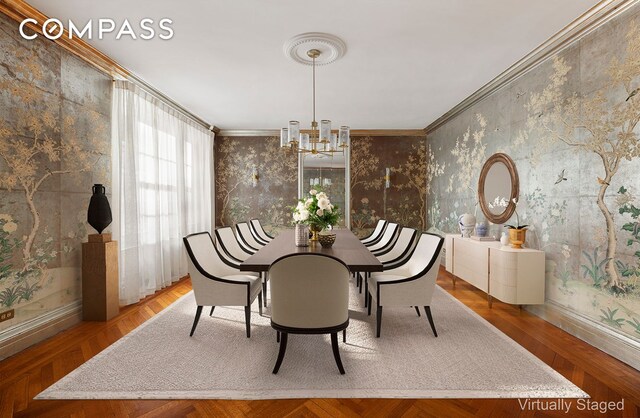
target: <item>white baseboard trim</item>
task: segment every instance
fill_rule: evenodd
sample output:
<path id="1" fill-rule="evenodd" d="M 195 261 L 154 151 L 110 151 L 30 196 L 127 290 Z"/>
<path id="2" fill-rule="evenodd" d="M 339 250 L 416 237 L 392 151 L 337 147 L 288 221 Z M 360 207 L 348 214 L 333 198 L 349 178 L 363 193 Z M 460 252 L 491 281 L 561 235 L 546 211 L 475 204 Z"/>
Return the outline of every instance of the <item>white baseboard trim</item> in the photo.
<path id="1" fill-rule="evenodd" d="M 82 304 L 80 300 L 58 308 L 36 318 L 29 320 L 0 332 L 0 361 L 17 353 L 78 323 L 82 321 Z"/>
<path id="2" fill-rule="evenodd" d="M 525 309 L 529 312 L 558 327 L 570 334 L 580 339 L 636 369 L 640 371 L 640 342 L 621 334 L 614 332 L 606 327 L 588 318 L 578 314 L 552 301 L 547 300 L 544 305 L 527 305 Z M 441 258 L 441 264 L 444 270 L 445 261 L 444 258 Z"/>
<path id="3" fill-rule="evenodd" d="M 545 305 L 529 305 L 526 309 L 530 312 L 595 347 L 614 357 L 640 371 L 640 343 L 623 335 L 616 333 L 601 325 L 551 301 L 546 301 Z"/>

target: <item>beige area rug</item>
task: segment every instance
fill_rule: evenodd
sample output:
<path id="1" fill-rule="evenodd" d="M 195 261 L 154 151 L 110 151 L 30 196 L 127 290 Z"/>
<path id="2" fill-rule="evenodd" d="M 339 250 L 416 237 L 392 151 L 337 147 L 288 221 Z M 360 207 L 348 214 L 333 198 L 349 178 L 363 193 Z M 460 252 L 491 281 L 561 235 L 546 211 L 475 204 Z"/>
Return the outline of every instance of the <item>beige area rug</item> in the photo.
<path id="1" fill-rule="evenodd" d="M 419 318 L 413 308 L 384 309 L 381 339 L 375 338 L 375 313 L 368 317 L 362 305 L 362 296 L 351 286 L 350 326 L 347 331 L 347 343 L 339 343 L 346 375 L 340 375 L 333 359 L 329 336 L 290 335 L 285 359 L 277 376 L 271 373 L 279 350 L 275 332 L 270 326 L 268 308 L 263 318 L 257 314 L 257 302 L 253 305 L 251 339 L 245 337 L 244 312 L 242 307 L 217 307 L 212 318 L 208 316 L 209 309 L 205 308 L 194 337 L 188 337 L 196 309 L 193 293 L 188 294 L 38 395 L 37 399 L 229 399 L 332 398 L 359 398 L 576 398 L 588 395 L 440 288 L 436 288 L 432 310 L 439 337 L 434 338 L 424 314 Z"/>

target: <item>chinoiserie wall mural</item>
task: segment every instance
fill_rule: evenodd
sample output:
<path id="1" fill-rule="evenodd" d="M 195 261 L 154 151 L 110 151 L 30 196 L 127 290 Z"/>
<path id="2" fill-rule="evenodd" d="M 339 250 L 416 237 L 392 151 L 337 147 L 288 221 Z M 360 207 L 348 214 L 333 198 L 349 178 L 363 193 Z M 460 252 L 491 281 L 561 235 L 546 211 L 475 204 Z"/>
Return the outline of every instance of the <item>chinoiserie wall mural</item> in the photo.
<path id="1" fill-rule="evenodd" d="M 364 136 L 351 138 L 351 159 L 350 163 L 351 177 L 351 228 L 358 236 L 365 236 L 369 234 L 378 220 L 382 218 L 421 230 L 427 230 L 426 214 L 427 176 L 432 176 L 441 170 L 441 166 L 429 160 L 425 136 L 375 136 Z M 387 167 L 389 171 L 389 185 L 385 184 Z"/>
<path id="2" fill-rule="evenodd" d="M 368 234 L 381 217 L 423 230 L 426 230 L 426 197 L 428 189 L 426 179 L 442 171 L 442 166 L 429 159 L 425 136 L 352 136 L 350 161 L 351 181 L 351 228 L 356 234 L 363 236 Z M 215 164 L 216 226 L 228 226 L 248 219 L 260 218 L 268 232 L 276 233 L 281 228 L 291 227 L 290 207 L 296 204 L 298 189 L 298 159 L 296 154 L 280 150 L 279 137 L 257 136 L 250 137 L 228 136 L 215 138 Z M 258 171 L 259 178 L 255 189 L 253 185 L 252 173 L 254 165 Z M 343 187 L 344 181 L 332 177 L 332 188 Z M 390 168 L 389 188 L 385 187 L 385 168 Z"/>
<path id="3" fill-rule="evenodd" d="M 110 160 L 110 133 L 111 79 L 42 37 L 29 41 L 20 37 L 16 22 L 0 14 L 0 311 L 15 309 L 15 319 L 0 323 L 0 332 L 79 300 L 81 293 L 81 243 L 87 236 L 86 211 L 93 183 L 103 183 L 110 190 L 111 167 Z"/>
<path id="4" fill-rule="evenodd" d="M 505 152 L 514 159 L 520 176 L 520 202 L 518 209 L 523 222 L 531 225 L 526 245 L 546 251 L 546 303 L 566 309 L 588 323 L 597 323 L 640 343 L 640 145 L 639 141 L 640 125 L 640 6 L 635 6 L 567 47 L 526 74 L 510 83 L 428 134 L 428 160 L 433 154 L 441 166 L 429 168 L 428 217 L 430 227 L 447 232 L 455 232 L 458 215 L 475 211 L 477 182 L 482 164 L 492 153 Z M 499 233 L 501 226 L 492 226 L 493 234 Z"/>
<path id="5" fill-rule="evenodd" d="M 298 159 L 295 153 L 280 150 L 280 141 L 278 137 L 266 137 L 262 136 L 246 137 L 228 136 L 230 137 L 216 137 L 214 149 L 215 166 L 216 226 L 232 226 L 236 223 L 256 218 L 260 219 L 268 233 L 276 233 L 279 229 L 291 226 L 291 216 L 289 207 L 295 205 L 298 193 Z M 254 165 L 258 173 L 258 180 L 254 188 L 252 176 Z"/>

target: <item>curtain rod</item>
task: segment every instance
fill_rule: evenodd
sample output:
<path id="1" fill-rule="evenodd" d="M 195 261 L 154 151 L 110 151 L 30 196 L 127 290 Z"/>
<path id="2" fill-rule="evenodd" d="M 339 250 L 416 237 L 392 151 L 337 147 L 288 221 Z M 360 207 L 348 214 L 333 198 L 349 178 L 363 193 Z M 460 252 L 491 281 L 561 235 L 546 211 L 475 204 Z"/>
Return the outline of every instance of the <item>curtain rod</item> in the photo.
<path id="1" fill-rule="evenodd" d="M 145 91 L 160 100 L 165 102 L 173 107 L 182 114 L 204 127 L 208 130 L 217 134 L 220 130 L 214 125 L 210 124 L 181 105 L 169 97 L 167 96 L 151 85 L 137 76 L 132 74 L 128 74 L 121 79 L 132 82 Z"/>

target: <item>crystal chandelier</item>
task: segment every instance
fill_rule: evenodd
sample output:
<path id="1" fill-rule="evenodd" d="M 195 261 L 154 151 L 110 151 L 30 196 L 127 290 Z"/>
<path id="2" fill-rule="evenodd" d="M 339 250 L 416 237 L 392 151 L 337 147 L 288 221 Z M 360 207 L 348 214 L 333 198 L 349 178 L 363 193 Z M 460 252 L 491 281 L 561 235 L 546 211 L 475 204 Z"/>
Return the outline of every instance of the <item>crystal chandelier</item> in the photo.
<path id="1" fill-rule="evenodd" d="M 338 133 L 332 133 L 331 124 L 331 120 L 321 120 L 319 130 L 316 118 L 316 90 L 315 81 L 316 59 L 321 55 L 321 51 L 317 49 L 311 49 L 307 51 L 307 56 L 312 59 L 312 68 L 313 88 L 312 92 L 313 102 L 313 119 L 311 123 L 311 129 L 310 133 L 302 133 L 300 130 L 300 121 L 289 121 L 288 128 L 281 128 L 281 147 L 285 149 L 290 149 L 296 151 L 301 154 L 317 154 L 332 155 L 338 153 L 344 153 L 349 144 L 350 138 L 350 128 L 347 126 L 340 126 Z"/>

